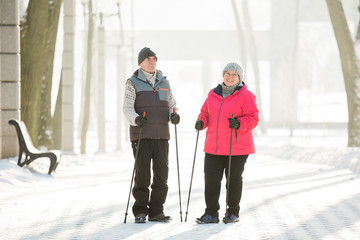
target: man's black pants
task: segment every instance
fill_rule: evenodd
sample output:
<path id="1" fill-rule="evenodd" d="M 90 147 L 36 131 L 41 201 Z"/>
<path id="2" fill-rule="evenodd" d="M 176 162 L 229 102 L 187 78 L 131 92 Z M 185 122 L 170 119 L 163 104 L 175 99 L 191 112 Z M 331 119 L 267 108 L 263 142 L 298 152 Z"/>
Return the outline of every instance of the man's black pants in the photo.
<path id="1" fill-rule="evenodd" d="M 134 216 L 141 213 L 144 213 L 152 217 L 157 215 L 163 213 L 163 205 L 166 200 L 168 189 L 167 181 L 168 179 L 168 157 L 169 147 L 168 140 L 164 139 L 152 140 L 154 139 L 141 139 L 140 147 L 135 168 L 135 183 L 132 192 L 135 199 L 135 202 L 132 209 Z M 134 156 L 136 155 L 137 141 L 133 141 L 132 145 Z M 153 177 L 151 187 L 151 195 L 149 189 L 151 178 L 151 159 L 152 163 Z"/>
<path id="2" fill-rule="evenodd" d="M 218 210 L 220 209 L 219 200 L 220 193 L 221 189 L 221 182 L 225 171 L 225 175 L 228 176 L 228 168 L 229 156 L 219 155 L 214 155 L 206 153 L 205 156 L 204 172 L 205 174 L 205 196 L 206 208 L 205 213 L 209 214 L 213 216 L 218 216 Z M 241 155 L 239 156 L 232 156 L 231 161 L 230 184 L 228 191 L 228 213 L 233 215 L 239 216 L 239 212 L 240 208 L 239 204 L 241 199 L 242 194 L 243 180 L 242 176 L 244 168 L 248 155 Z"/>

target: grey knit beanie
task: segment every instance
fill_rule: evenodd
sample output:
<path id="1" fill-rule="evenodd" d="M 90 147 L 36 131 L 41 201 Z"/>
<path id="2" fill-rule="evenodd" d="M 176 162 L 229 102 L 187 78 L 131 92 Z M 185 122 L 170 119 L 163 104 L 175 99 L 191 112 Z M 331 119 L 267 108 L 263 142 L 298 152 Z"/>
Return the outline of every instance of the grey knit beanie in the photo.
<path id="1" fill-rule="evenodd" d="M 244 72 L 243 68 L 240 64 L 233 62 L 231 62 L 227 64 L 223 70 L 223 77 L 225 73 L 225 72 L 231 70 L 229 71 L 233 71 L 235 72 L 239 75 L 240 79 L 241 82 L 244 78 Z"/>
<path id="2" fill-rule="evenodd" d="M 145 47 L 139 52 L 138 57 L 138 65 L 140 65 L 145 59 L 149 57 L 154 56 L 156 59 L 157 60 L 156 54 L 149 48 L 147 47 Z"/>

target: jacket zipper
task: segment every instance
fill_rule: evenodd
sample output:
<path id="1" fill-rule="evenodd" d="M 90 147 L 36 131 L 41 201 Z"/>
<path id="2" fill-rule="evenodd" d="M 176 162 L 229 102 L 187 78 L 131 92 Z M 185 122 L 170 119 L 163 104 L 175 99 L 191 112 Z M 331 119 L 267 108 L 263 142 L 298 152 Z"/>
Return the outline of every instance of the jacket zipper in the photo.
<path id="1" fill-rule="evenodd" d="M 149 80 L 146 80 L 146 82 L 153 90 L 153 92 L 156 92 L 156 88 L 154 84 L 154 87 L 150 82 Z"/>
<path id="2" fill-rule="evenodd" d="M 225 100 L 226 99 L 223 99 L 220 106 L 218 113 L 217 123 L 216 132 L 216 145 L 215 154 L 217 154 L 218 146 L 218 135 L 219 123 L 220 113 L 223 103 Z"/>

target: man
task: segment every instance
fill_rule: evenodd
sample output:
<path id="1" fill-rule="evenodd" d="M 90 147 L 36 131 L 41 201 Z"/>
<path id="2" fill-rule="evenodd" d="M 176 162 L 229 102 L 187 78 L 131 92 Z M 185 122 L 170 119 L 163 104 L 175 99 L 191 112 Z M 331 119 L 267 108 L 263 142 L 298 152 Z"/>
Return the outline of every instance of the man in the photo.
<path id="1" fill-rule="evenodd" d="M 149 221 L 167 222 L 172 219 L 170 216 L 166 216 L 163 211 L 168 189 L 167 183 L 168 177 L 168 156 L 169 146 L 168 141 L 170 137 L 169 128 L 169 120 L 174 124 L 178 124 L 180 120 L 180 116 L 176 112 L 176 103 L 171 90 L 169 82 L 160 70 L 156 70 L 157 56 L 150 48 L 145 47 L 138 53 L 138 65 L 141 67 L 126 81 L 123 109 L 125 115 L 130 124 L 130 139 L 135 157 L 139 138 L 141 142 L 135 166 L 135 183 L 132 191 L 135 201 L 132 209 L 136 223 L 145 223 L 147 215 Z M 151 159 L 153 168 L 153 176 L 150 193 L 149 189 L 151 179 Z M 141 135 L 139 133 L 142 128 Z"/>

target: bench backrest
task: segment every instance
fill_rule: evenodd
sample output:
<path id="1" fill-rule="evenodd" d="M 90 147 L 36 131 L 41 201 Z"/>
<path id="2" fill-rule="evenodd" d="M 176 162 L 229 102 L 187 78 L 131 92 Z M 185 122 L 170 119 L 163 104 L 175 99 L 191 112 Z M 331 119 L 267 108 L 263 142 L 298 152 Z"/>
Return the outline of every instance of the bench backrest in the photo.
<path id="1" fill-rule="evenodd" d="M 26 148 L 30 151 L 34 151 L 36 152 L 39 150 L 34 147 L 32 140 L 25 124 L 23 121 L 11 120 L 10 119 L 9 124 L 15 125 L 14 126 L 17 132 L 19 143 L 22 146 Z"/>

